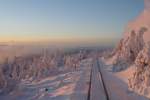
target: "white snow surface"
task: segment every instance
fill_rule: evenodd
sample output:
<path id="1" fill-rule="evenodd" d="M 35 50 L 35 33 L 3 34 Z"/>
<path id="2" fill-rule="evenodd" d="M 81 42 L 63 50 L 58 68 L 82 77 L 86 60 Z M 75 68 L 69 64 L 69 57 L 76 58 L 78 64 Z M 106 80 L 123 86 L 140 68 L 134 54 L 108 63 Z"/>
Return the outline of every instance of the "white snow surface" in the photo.
<path id="1" fill-rule="evenodd" d="M 107 66 L 100 58 L 100 62 L 99 60 L 101 66 L 103 77 L 108 91 L 109 97 L 110 95 L 111 100 L 149 100 L 149 99 L 143 96 L 141 96 L 134 92 L 129 90 L 128 87 L 128 81 L 127 81 L 129 76 L 130 76 L 131 73 L 132 75 L 133 67 L 128 68 L 128 69 L 121 72 L 114 72 L 110 71 L 110 68 L 108 68 L 112 66 Z"/>
<path id="2" fill-rule="evenodd" d="M 57 74 L 59 75 L 54 76 L 50 76 L 39 81 L 35 81 L 31 82 L 23 81 L 19 84 L 17 89 L 6 95 L 2 95 L 0 96 L 0 100 L 83 100 L 86 98 L 88 91 L 87 89 L 89 80 L 89 74 L 91 63 L 91 59 L 87 59 L 87 60 L 82 61 L 79 68 L 75 70 L 67 71 Z"/>

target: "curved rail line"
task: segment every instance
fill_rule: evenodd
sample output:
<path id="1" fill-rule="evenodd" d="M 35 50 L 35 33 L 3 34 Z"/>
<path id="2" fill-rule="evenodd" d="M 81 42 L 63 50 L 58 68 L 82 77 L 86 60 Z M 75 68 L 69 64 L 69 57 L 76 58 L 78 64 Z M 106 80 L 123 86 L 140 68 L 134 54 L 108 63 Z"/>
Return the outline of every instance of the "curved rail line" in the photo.
<path id="1" fill-rule="evenodd" d="M 100 66 L 98 59 L 95 61 L 97 61 L 97 65 L 101 78 L 104 90 L 106 96 L 106 100 L 110 100 L 107 89 L 105 84 L 104 79 Z"/>

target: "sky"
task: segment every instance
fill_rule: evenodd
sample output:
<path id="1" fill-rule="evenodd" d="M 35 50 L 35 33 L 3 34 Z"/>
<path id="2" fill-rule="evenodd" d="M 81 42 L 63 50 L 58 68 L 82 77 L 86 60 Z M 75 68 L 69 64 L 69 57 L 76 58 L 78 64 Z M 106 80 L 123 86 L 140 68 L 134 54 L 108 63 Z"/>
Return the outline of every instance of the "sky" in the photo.
<path id="1" fill-rule="evenodd" d="M 9 41 L 65 41 L 78 41 L 86 40 L 90 41 L 107 40 L 114 40 L 120 38 L 123 34 L 124 30 L 126 26 L 129 21 L 134 19 L 143 9 L 144 4 L 143 0 L 0 0 L 0 42 Z"/>

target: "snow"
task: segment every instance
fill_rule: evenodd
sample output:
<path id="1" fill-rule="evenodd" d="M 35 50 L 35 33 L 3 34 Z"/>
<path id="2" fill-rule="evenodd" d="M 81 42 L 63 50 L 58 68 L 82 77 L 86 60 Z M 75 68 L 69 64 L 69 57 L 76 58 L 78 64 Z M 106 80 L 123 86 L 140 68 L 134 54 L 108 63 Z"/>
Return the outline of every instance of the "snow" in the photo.
<path id="1" fill-rule="evenodd" d="M 92 81 L 91 85 L 92 83 L 91 90 L 91 95 L 90 100 L 98 100 L 100 97 L 102 100 L 106 100 L 106 97 L 103 85 L 101 76 L 100 75 L 97 65 L 96 60 L 94 64 L 93 63 L 92 76 Z"/>
<path id="2" fill-rule="evenodd" d="M 98 61 L 100 62 L 101 67 L 103 76 L 104 76 L 104 80 L 108 91 L 109 97 L 110 95 L 111 100 L 148 100 L 148 99 L 133 92 L 128 89 L 128 84 L 126 80 L 127 78 L 126 76 L 127 72 L 119 72 L 121 73 L 113 72 L 109 72 L 111 71 L 107 69 L 110 69 L 106 66 L 108 65 L 103 64 L 105 63 L 101 61 L 103 60 Z M 130 70 L 132 69 L 127 69 Z M 123 76 L 120 76 L 121 75 Z"/>
<path id="3" fill-rule="evenodd" d="M 76 83 L 76 86 L 74 90 L 74 94 L 73 92 L 70 99 L 73 100 L 87 100 L 88 88 L 89 87 L 90 75 L 91 65 L 92 61 L 91 63 L 85 62 L 85 66 L 86 67 L 82 66 L 81 70 L 84 70 L 80 77 L 79 81 Z"/>
<path id="4" fill-rule="evenodd" d="M 118 77 L 120 79 L 127 83 L 128 83 L 128 79 L 132 76 L 135 70 L 135 66 L 132 66 L 127 69 L 120 72 L 117 72 L 113 74 Z"/>
<path id="5" fill-rule="evenodd" d="M 144 0 L 144 2 L 145 6 L 143 11 L 141 12 L 139 16 L 130 22 L 129 23 L 125 32 L 124 35 L 123 40 L 122 38 L 118 45 L 107 59 L 103 59 L 107 65 L 107 70 L 109 69 L 110 72 L 114 72 L 112 73 L 126 84 L 128 84 L 128 87 L 134 92 L 145 97 L 150 98 L 150 55 L 150 37 L 149 39 L 150 33 L 150 19 L 149 21 L 150 15 L 150 0 Z"/>
<path id="6" fill-rule="evenodd" d="M 89 80 L 89 74 L 91 63 L 91 59 L 87 59 L 87 60 L 82 61 L 79 68 L 73 71 L 67 70 L 69 71 L 65 71 L 54 76 L 50 76 L 39 81 L 35 81 L 31 82 L 22 81 L 15 90 L 8 94 L 2 95 L 0 95 L 0 100 L 10 100 L 11 97 L 11 100 L 50 100 L 48 99 L 53 100 L 85 100 L 82 98 L 86 98 L 88 86 Z"/>

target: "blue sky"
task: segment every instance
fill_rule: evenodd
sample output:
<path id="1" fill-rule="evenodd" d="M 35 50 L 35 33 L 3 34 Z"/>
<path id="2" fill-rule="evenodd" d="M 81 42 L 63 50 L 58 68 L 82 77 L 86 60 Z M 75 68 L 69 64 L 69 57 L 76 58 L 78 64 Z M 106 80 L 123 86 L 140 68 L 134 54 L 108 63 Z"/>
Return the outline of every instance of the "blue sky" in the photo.
<path id="1" fill-rule="evenodd" d="M 124 29 L 128 22 L 136 17 L 143 9 L 143 0 L 0 0 L 0 37 L 1 41 L 8 40 L 16 40 L 16 41 L 23 38 L 26 39 L 43 39 L 62 38 L 66 38 L 64 37 L 71 38 L 75 37 L 84 38 L 110 38 L 114 39 L 116 38 L 120 38 L 123 33 Z"/>

